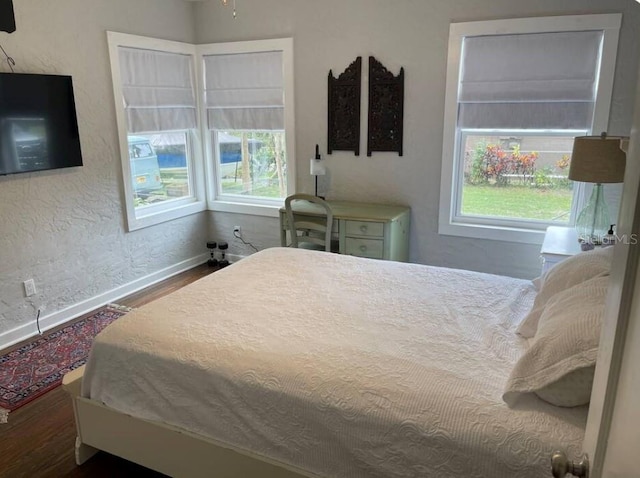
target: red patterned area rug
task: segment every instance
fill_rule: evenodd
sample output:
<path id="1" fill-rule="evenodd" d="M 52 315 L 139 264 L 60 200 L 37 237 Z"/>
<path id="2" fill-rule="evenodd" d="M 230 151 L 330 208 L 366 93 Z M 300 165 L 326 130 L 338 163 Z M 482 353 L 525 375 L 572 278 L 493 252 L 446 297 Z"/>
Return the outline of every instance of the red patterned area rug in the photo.
<path id="1" fill-rule="evenodd" d="M 61 384 L 63 376 L 68 372 L 82 366 L 86 362 L 94 337 L 108 325 L 128 312 L 129 308 L 111 304 L 87 317 L 54 332 L 48 332 L 28 343 L 0 357 L 0 423 L 6 422 L 8 413 L 24 405 Z"/>

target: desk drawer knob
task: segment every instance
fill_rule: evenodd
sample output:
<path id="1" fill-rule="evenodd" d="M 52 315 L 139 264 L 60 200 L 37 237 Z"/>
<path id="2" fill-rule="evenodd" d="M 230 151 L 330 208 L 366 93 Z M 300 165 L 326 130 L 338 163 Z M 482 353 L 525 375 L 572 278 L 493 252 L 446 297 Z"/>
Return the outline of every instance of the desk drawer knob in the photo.
<path id="1" fill-rule="evenodd" d="M 367 249 L 368 248 L 364 245 L 361 245 L 359 248 L 361 252 L 365 252 Z"/>
<path id="2" fill-rule="evenodd" d="M 362 225 L 361 224 L 360 229 L 364 234 L 366 232 L 368 227 L 366 226 L 368 225 Z"/>

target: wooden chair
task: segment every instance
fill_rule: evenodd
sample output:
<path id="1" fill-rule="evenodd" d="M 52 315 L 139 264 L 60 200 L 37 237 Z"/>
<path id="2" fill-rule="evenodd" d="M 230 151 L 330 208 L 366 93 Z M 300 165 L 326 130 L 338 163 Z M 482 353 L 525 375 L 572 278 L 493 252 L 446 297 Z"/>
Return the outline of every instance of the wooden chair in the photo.
<path id="1" fill-rule="evenodd" d="M 305 194 L 296 194 L 287 197 L 285 200 L 285 205 L 288 227 L 290 234 L 291 242 L 290 247 L 329 251 L 335 250 L 335 246 L 332 247 L 332 239 L 333 213 L 330 205 L 324 200 L 316 196 Z M 296 201 L 304 201 L 316 205 L 318 210 L 316 215 L 308 210 L 302 213 L 297 214 L 293 206 Z"/>

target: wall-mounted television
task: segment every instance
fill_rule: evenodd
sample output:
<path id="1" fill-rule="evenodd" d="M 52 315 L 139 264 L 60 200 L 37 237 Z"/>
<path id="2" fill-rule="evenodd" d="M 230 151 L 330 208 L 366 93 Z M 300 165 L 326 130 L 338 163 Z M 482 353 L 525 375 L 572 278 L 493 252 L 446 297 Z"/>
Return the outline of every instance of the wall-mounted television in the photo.
<path id="1" fill-rule="evenodd" d="M 78 166 L 83 166 L 71 76 L 11 73 L 0 73 L 0 175 L 4 175 Z"/>

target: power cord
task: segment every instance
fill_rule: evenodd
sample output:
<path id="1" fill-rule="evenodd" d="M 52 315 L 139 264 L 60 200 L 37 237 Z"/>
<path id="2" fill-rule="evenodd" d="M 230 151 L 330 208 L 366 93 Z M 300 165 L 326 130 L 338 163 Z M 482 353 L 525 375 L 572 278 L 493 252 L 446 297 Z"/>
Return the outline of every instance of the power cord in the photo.
<path id="1" fill-rule="evenodd" d="M 249 246 L 254 249 L 255 252 L 258 252 L 258 249 L 251 243 L 244 240 L 238 231 L 234 231 L 233 233 L 236 238 L 241 240 L 242 243 Z"/>
<path id="2" fill-rule="evenodd" d="M 42 334 L 42 333 L 40 329 L 39 322 L 39 318 L 41 313 L 41 309 L 39 307 L 37 313 L 36 321 L 38 332 L 41 336 Z"/>
<path id="3" fill-rule="evenodd" d="M 5 56 L 6 57 L 6 61 L 10 68 L 12 73 L 14 73 L 14 68 L 13 68 L 16 64 L 15 60 L 10 56 L 8 54 L 2 46 L 0 43 L 0 49 Z"/>

